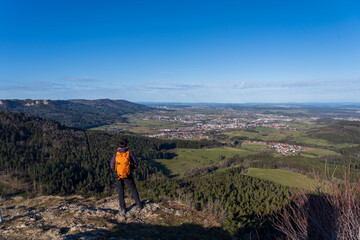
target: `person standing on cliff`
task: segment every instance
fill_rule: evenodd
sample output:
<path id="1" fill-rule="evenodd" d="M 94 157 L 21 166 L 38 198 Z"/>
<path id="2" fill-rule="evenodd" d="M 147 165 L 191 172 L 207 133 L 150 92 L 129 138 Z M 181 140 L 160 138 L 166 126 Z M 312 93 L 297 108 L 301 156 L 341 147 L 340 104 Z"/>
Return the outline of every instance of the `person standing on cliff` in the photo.
<path id="1" fill-rule="evenodd" d="M 116 152 L 113 156 L 111 160 L 110 165 L 111 169 L 114 170 L 114 175 L 116 178 L 116 184 L 118 191 L 118 199 L 120 207 L 120 214 L 125 215 L 126 211 L 126 207 L 124 197 L 124 181 L 128 185 L 131 191 L 134 200 L 139 211 L 143 208 L 143 204 L 141 203 L 132 172 L 132 171 L 138 167 L 138 162 L 133 152 L 129 151 L 127 144 L 127 140 L 121 138 L 120 142 L 119 147 Z"/>

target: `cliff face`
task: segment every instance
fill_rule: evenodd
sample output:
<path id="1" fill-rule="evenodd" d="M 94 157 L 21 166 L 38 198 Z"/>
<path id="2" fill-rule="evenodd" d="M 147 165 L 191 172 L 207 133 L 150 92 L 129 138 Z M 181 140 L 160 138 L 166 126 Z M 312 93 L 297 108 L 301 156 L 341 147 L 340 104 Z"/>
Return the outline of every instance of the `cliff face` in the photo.
<path id="1" fill-rule="evenodd" d="M 227 232 L 221 230 L 221 224 L 215 217 L 204 212 L 200 212 L 182 203 L 173 201 L 164 203 L 156 203 L 146 202 L 144 208 L 139 211 L 131 204 L 133 200 L 126 199 L 128 208 L 125 219 L 119 212 L 119 206 L 115 196 L 99 200 L 93 199 L 85 199 L 78 196 L 68 197 L 47 196 L 26 200 L 21 197 L 16 197 L 9 200 L 0 199 L 0 204 L 4 221 L 0 225 L 0 239 L 114 239 L 225 239 L 230 238 Z"/>

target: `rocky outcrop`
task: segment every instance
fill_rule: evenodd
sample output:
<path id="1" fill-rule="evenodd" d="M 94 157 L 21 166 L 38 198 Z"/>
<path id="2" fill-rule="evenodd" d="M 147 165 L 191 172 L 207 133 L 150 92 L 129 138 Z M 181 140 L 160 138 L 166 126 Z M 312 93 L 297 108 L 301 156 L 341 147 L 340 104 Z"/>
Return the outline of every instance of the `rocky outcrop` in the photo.
<path id="1" fill-rule="evenodd" d="M 67 197 L 46 196 L 25 200 L 20 197 L 16 197 L 10 200 L 0 200 L 3 219 L 4 220 L 0 225 L 0 238 L 9 239 L 64 239 L 68 240 L 73 239 L 165 239 L 176 236 L 185 236 L 185 238 L 209 239 L 206 235 L 214 237 L 228 237 L 227 233 L 223 232 L 220 227 L 220 223 L 203 212 L 199 212 L 192 208 L 179 202 L 154 203 L 145 201 L 144 208 L 140 210 L 131 204 L 131 200 L 127 199 L 127 204 L 128 208 L 125 216 L 119 213 L 119 206 L 115 197 L 111 197 L 99 200 L 95 199 L 85 199 L 79 196 Z"/>

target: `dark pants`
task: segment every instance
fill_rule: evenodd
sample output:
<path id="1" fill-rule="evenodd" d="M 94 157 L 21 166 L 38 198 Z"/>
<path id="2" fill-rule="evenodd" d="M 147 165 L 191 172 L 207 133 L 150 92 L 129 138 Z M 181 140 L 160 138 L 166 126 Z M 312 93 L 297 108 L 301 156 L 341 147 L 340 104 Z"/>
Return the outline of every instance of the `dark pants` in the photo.
<path id="1" fill-rule="evenodd" d="M 135 182 L 132 174 L 131 174 L 126 178 L 122 179 L 118 179 L 118 176 L 116 182 L 116 183 L 118 191 L 118 197 L 120 208 L 121 209 L 125 210 L 126 208 L 125 202 L 124 199 L 124 181 L 129 186 L 132 194 L 132 196 L 135 202 L 138 207 L 142 207 L 142 203 L 140 201 L 138 192 L 136 188 Z"/>

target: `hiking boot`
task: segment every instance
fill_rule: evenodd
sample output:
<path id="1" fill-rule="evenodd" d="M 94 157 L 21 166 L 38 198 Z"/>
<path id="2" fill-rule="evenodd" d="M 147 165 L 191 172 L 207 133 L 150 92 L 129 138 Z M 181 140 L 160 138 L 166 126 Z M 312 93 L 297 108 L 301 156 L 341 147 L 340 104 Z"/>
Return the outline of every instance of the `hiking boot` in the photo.
<path id="1" fill-rule="evenodd" d="M 120 209 L 118 215 L 117 213 L 116 219 L 119 221 L 125 221 L 127 219 L 126 214 L 126 213 L 125 209 Z"/>
<path id="2" fill-rule="evenodd" d="M 139 214 L 143 208 L 145 206 L 143 204 L 139 206 L 137 205 L 134 207 L 133 208 L 132 212 L 135 214 Z"/>
<path id="3" fill-rule="evenodd" d="M 144 208 L 144 204 L 142 202 L 140 206 L 136 205 L 136 207 L 140 210 L 142 210 Z"/>

